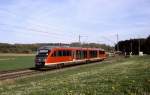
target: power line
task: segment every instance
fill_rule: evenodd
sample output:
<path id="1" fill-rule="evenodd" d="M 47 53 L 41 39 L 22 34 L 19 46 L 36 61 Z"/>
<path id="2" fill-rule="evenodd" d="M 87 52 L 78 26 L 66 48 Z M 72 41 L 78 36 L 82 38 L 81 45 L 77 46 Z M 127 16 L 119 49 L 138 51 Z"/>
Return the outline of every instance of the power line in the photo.
<path id="1" fill-rule="evenodd" d="M 109 41 L 115 45 L 117 43 L 109 38 L 102 36 L 101 37 L 103 38 L 108 41 Z"/>
<path id="2" fill-rule="evenodd" d="M 45 31 L 38 30 L 30 28 L 28 28 L 20 26 L 7 24 L 0 24 L 0 25 L 5 26 L 10 26 L 14 28 L 20 29 L 27 30 L 40 33 L 45 34 L 50 34 L 46 36 L 52 35 L 59 36 L 63 36 L 65 35 L 54 33 L 53 33 Z"/>
<path id="3" fill-rule="evenodd" d="M 56 32 L 58 30 L 59 32 L 59 33 L 63 34 L 60 32 L 65 32 L 62 30 L 59 29 L 61 28 L 59 27 L 56 28 L 60 28 L 58 29 L 54 29 Z M 68 37 L 69 36 L 74 36 L 72 35 L 76 36 L 75 35 L 74 33 L 67 32 Z M 49 28 L 51 27 L 50 24 L 45 25 L 44 23 L 44 27 Z M 39 24 L 34 25 L 42 28 L 43 28 L 43 26 Z M 53 27 L 52 26 L 52 28 L 53 28 Z"/>
<path id="4" fill-rule="evenodd" d="M 79 40 L 78 40 L 80 44 L 81 42 L 81 38 L 83 37 L 87 37 L 89 36 L 85 36 L 81 35 L 83 36 L 79 35 L 78 38 L 79 36 Z"/>
<path id="5" fill-rule="evenodd" d="M 20 34 L 23 34 L 23 35 L 27 36 L 27 34 L 29 34 L 29 33 L 31 34 L 30 32 L 27 33 L 27 32 L 21 32 L 21 31 L 19 31 L 20 32 Z M 51 38 L 47 35 L 46 34 L 43 34 L 38 36 L 42 36 L 47 38 Z M 10 31 L 10 30 L 7 29 L 0 29 L 1 31 Z M 35 35 L 32 35 L 32 37 L 34 37 L 35 38 Z M 11 33 L 13 30 L 11 30 Z M 51 37 L 55 35 L 52 35 Z M 30 29 L 29 31 L 31 31 Z M 56 35 L 55 38 L 56 38 Z M 29 35 L 28 36 L 29 36 Z"/>
<path id="6" fill-rule="evenodd" d="M 10 11 L 5 9 L 0 9 L 0 10 L 8 13 L 13 15 L 18 16 L 18 15 Z M 70 33 L 70 32 L 67 33 L 68 36 L 72 36 L 76 34 L 72 33 L 69 35 L 68 33 Z M 47 25 L 44 25 L 44 27 L 47 27 L 48 28 L 49 26 L 52 26 L 52 25 L 48 24 Z M 31 18 L 31 19 L 29 19 L 29 21 L 34 22 L 34 20 L 30 20 L 33 19 L 33 18 L 30 17 L 29 18 Z M 36 24 L 35 26 L 41 27 L 41 25 L 40 24 Z M 53 33 L 54 34 L 60 35 L 58 33 Z M 57 25 L 56 28 L 58 28 L 61 29 Z M 58 29 L 55 29 L 57 31 Z M 59 30 L 59 31 L 62 31 L 62 30 Z M 61 34 L 61 35 L 64 35 L 64 34 Z M 36 19 L 34 18 L 34 19 Z M 43 28 L 43 27 L 42 27 Z M 52 33 L 52 32 L 51 32 Z M 59 32 L 60 33 L 60 32 Z"/>
<path id="7" fill-rule="evenodd" d="M 60 36 L 59 34 L 59 36 L 55 34 L 50 34 L 49 32 L 45 32 L 34 30 L 35 29 L 26 28 L 19 26 L 12 25 L 11 27 L 18 29 L 19 29 L 23 30 L 21 29 L 31 31 L 43 34 L 45 36 L 43 37 L 50 38 L 56 38 L 62 39 L 64 38 L 61 38 L 65 36 L 63 35 Z M 1 25 L 8 25 L 6 24 L 0 24 Z M 70 37 L 66 36 L 68 37 L 66 38 L 72 38 Z M 29 33 L 31 34 L 32 33 L 28 32 Z M 11 30 L 7 30 L 8 31 L 9 31 Z M 6 30 L 5 28 L 5 32 Z M 40 36 L 42 36 L 41 34 Z M 19 32 L 20 32 L 20 31 L 19 30 Z M 22 32 L 21 31 L 21 33 L 22 33 Z M 27 33 L 27 32 L 26 31 L 26 33 Z M 34 37 L 34 36 L 33 35 L 33 37 Z"/>
<path id="8" fill-rule="evenodd" d="M 21 26 L 14 25 L 6 24 L 0 24 L 1 25 L 6 26 L 10 26 L 16 28 L 27 30 L 40 33 L 47 34 L 51 34 L 59 36 L 62 36 L 64 34 L 60 34 L 51 32 L 44 31 L 42 30 L 32 29 L 34 28 L 29 28 Z"/>

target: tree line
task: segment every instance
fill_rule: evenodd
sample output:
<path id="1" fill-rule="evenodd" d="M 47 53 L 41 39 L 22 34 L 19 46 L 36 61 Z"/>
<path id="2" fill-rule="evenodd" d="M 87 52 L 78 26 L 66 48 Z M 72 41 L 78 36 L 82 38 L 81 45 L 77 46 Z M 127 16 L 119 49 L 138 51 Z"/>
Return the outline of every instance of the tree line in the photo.
<path id="1" fill-rule="evenodd" d="M 133 55 L 134 53 L 135 55 L 139 53 L 139 51 L 143 52 L 145 54 L 150 54 L 150 36 L 149 36 L 146 38 L 132 39 L 123 41 L 119 41 L 115 46 L 115 49 L 120 51 L 124 53 L 125 53 L 125 52 L 129 54 L 131 51 Z"/>
<path id="2" fill-rule="evenodd" d="M 81 44 L 76 42 L 74 43 L 69 44 L 61 43 L 43 43 L 29 44 L 12 44 L 4 43 L 0 43 L 0 53 L 36 53 L 37 49 L 42 46 L 63 46 L 78 47 L 88 47 L 101 48 L 106 50 L 107 51 L 111 51 L 113 48 L 111 46 L 103 44 L 91 43 L 85 43 Z"/>

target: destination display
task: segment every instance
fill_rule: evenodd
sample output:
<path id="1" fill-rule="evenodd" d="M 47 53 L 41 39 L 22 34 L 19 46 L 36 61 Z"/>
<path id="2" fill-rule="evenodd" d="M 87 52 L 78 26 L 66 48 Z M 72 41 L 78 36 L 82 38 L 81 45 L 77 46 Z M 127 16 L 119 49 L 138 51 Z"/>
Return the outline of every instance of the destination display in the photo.
<path id="1" fill-rule="evenodd" d="M 41 53 L 47 53 L 49 51 L 47 50 L 42 50 L 44 49 L 38 51 Z"/>

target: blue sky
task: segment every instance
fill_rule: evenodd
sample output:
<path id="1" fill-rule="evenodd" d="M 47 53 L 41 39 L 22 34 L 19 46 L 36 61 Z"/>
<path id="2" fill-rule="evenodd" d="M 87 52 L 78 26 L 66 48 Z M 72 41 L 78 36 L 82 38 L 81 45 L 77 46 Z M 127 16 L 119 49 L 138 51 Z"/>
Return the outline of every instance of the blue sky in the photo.
<path id="1" fill-rule="evenodd" d="M 79 34 L 80 35 L 85 37 L 81 37 L 81 42 L 89 42 L 104 43 L 112 45 L 116 42 L 116 34 L 120 35 L 119 36 L 119 40 L 123 40 L 132 38 L 143 37 L 147 37 L 150 33 L 150 0 L 0 0 L 0 42 L 7 43 L 40 43 L 47 42 L 51 43 L 60 42 L 68 43 L 73 42 L 77 42 Z"/>

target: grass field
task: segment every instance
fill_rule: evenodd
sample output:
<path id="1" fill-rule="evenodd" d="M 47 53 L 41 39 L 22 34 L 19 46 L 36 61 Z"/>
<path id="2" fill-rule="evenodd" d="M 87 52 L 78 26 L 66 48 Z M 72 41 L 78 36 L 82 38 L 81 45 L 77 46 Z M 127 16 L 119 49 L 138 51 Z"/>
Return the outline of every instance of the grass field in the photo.
<path id="1" fill-rule="evenodd" d="M 34 65 L 34 57 L 36 57 L 32 54 L 0 54 L 0 71 L 11 70 L 20 69 L 33 67 Z"/>
<path id="2" fill-rule="evenodd" d="M 146 56 L 144 57 L 135 57 L 117 60 L 117 61 L 114 60 L 110 61 L 102 62 L 98 64 L 94 64 L 82 65 L 80 67 L 69 69 L 68 68 L 64 69 L 57 70 L 57 72 L 53 72 L 53 73 L 48 72 L 44 74 L 31 77 L 24 78 L 15 80 L 9 80 L 2 82 L 0 82 L 0 95 L 150 95 L 150 56 Z"/>

